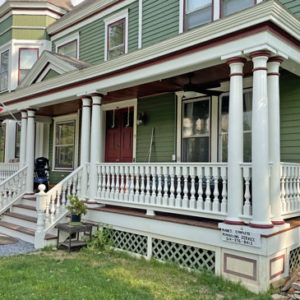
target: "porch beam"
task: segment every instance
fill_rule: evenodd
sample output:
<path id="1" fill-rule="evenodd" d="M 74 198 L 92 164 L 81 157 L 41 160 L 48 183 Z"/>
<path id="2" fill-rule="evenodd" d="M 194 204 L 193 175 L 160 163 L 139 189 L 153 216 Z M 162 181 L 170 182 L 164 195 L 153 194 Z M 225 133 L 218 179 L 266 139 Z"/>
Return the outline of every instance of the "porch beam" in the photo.
<path id="1" fill-rule="evenodd" d="M 26 193 L 28 194 L 32 194 L 34 193 L 33 189 L 34 179 L 34 160 L 35 138 L 35 114 L 36 110 L 34 109 L 27 109 L 27 134 L 26 141 L 27 139 L 26 158 L 27 170 L 26 189 Z"/>
<path id="2" fill-rule="evenodd" d="M 279 68 L 284 59 L 282 57 L 276 56 L 269 59 L 267 64 L 268 72 L 268 79 L 267 77 L 268 85 L 269 113 L 269 157 L 272 164 L 271 170 L 270 191 L 270 195 L 272 218 L 272 223 L 275 225 L 281 225 L 286 224 L 281 215 L 280 183 L 280 103 L 279 80 Z"/>
<path id="3" fill-rule="evenodd" d="M 27 127 L 27 111 L 23 110 L 21 112 L 21 130 L 20 149 L 20 165 L 21 167 L 25 166 L 26 162 L 26 145 Z"/>
<path id="4" fill-rule="evenodd" d="M 253 218 L 250 224 L 251 227 L 260 228 L 271 228 L 274 226 L 270 219 L 270 215 L 271 211 L 270 206 L 270 181 L 269 148 L 269 127 L 268 104 L 267 70 L 267 62 L 271 54 L 269 51 L 264 50 L 251 53 L 250 56 L 253 62 L 253 87 L 252 120 L 252 198 Z"/>
<path id="5" fill-rule="evenodd" d="M 97 195 L 97 186 L 98 182 L 97 173 L 97 163 L 101 162 L 102 156 L 102 149 L 101 144 L 103 133 L 101 129 L 102 127 L 101 125 L 102 121 L 101 119 L 102 115 L 102 109 L 101 104 L 102 96 L 99 94 L 91 94 L 92 102 L 92 112 L 91 135 L 91 151 L 90 158 L 91 156 L 90 169 L 90 191 L 89 198 L 88 202 L 92 204 L 95 200 Z"/>
<path id="6" fill-rule="evenodd" d="M 228 214 L 225 223 L 235 225 L 244 225 L 240 218 L 242 214 L 243 202 L 243 183 L 241 165 L 243 161 L 243 68 L 246 60 L 240 57 L 234 57 L 227 60 L 227 62 L 230 68 L 230 83 L 229 106 L 228 144 Z"/>

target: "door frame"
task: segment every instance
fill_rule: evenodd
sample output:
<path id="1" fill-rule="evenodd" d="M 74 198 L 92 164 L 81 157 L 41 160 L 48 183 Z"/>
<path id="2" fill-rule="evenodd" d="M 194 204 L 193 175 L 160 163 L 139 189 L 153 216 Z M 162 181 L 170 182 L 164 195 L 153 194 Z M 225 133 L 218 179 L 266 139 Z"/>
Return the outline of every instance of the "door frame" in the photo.
<path id="1" fill-rule="evenodd" d="M 133 146 L 132 161 L 135 162 L 136 160 L 136 148 L 137 128 L 137 98 L 132 99 L 123 101 L 105 104 L 102 105 L 102 111 L 104 112 L 112 110 L 123 109 L 129 107 L 133 107 L 134 116 L 133 123 Z M 103 153 L 105 153 L 105 149 L 106 129 L 106 114 L 107 113 L 103 114 L 105 116 L 102 124 L 104 133 L 103 142 L 104 147 L 103 148 Z M 106 159 L 104 158 L 103 162 Z"/>

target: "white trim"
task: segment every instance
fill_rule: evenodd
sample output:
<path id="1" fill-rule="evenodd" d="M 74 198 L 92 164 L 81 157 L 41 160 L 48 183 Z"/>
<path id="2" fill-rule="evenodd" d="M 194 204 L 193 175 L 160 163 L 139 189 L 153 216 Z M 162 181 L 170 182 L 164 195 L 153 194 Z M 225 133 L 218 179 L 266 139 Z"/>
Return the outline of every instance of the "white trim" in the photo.
<path id="1" fill-rule="evenodd" d="M 181 145 L 182 127 L 182 99 L 184 95 L 184 92 L 182 91 L 178 92 L 176 92 L 177 100 L 177 124 L 176 128 L 177 132 L 176 139 L 176 160 L 177 162 L 181 162 Z"/>
<path id="2" fill-rule="evenodd" d="M 61 172 L 71 172 L 77 168 L 78 164 L 78 157 L 79 137 L 79 117 L 78 113 L 73 113 L 75 114 L 72 114 L 56 117 L 53 118 L 53 144 L 52 165 L 52 171 Z M 75 134 L 74 155 L 74 164 L 72 169 L 64 168 L 55 168 L 55 149 L 56 129 L 56 124 L 59 123 L 63 122 L 67 122 L 68 121 L 75 121 Z"/>
<path id="3" fill-rule="evenodd" d="M 220 17 L 220 1 L 223 1 L 221 0 L 214 0 L 213 3 L 213 19 L 214 21 L 220 19 L 221 15 Z"/>
<path id="4" fill-rule="evenodd" d="M 104 19 L 105 27 L 105 41 L 104 56 L 104 60 L 107 61 L 108 59 L 108 37 L 107 32 L 108 34 L 108 28 L 110 25 L 123 19 L 125 19 L 125 42 L 124 40 L 125 46 L 125 55 L 128 51 L 128 9 L 125 9 L 113 15 L 108 18 Z"/>
<path id="5" fill-rule="evenodd" d="M 218 126 L 219 112 L 219 97 L 217 96 L 212 96 L 211 99 L 211 153 L 211 162 L 218 162 L 218 146 L 219 130 Z"/>
<path id="6" fill-rule="evenodd" d="M 180 0 L 179 5 L 179 34 L 184 32 L 184 0 Z"/>
<path id="7" fill-rule="evenodd" d="M 78 30 L 84 26 L 96 21 L 117 11 L 133 3 L 138 0 L 126 0 L 112 6 L 106 9 L 104 8 L 117 2 L 119 0 L 104 0 L 102 1 L 95 1 L 85 9 L 79 11 L 75 14 L 71 15 L 71 17 L 62 19 L 49 26 L 47 30 L 50 35 L 54 35 L 51 37 L 51 41 L 64 36 L 76 30 Z M 103 10 L 93 16 L 86 19 L 73 26 L 70 26 L 77 20 L 83 19 L 96 11 L 103 9 Z M 61 32 L 55 33 L 55 32 L 62 30 Z M 69 25 L 70 27 L 64 30 Z"/>
<path id="8" fill-rule="evenodd" d="M 80 51 L 80 37 L 79 32 L 77 32 L 73 34 L 55 41 L 55 52 L 58 53 L 58 48 L 64 45 L 76 40 L 77 48 L 77 54 L 76 58 L 79 59 L 80 55 L 79 53 Z"/>
<path id="9" fill-rule="evenodd" d="M 132 156 L 133 161 L 136 161 L 136 155 L 137 127 L 137 98 L 134 99 L 117 102 L 107 104 L 103 104 L 102 107 L 102 111 L 105 112 L 110 110 L 119 109 L 130 107 L 133 107 L 134 109 L 133 137 L 133 152 Z M 104 124 L 104 134 L 106 131 L 106 127 Z M 104 142 L 105 140 L 105 133 L 104 135 Z M 105 145 L 104 147 L 104 154 L 105 152 Z"/>
<path id="10" fill-rule="evenodd" d="M 139 49 L 142 48 L 142 35 L 143 19 L 143 0 L 139 0 L 139 11 L 138 28 L 138 47 Z"/>

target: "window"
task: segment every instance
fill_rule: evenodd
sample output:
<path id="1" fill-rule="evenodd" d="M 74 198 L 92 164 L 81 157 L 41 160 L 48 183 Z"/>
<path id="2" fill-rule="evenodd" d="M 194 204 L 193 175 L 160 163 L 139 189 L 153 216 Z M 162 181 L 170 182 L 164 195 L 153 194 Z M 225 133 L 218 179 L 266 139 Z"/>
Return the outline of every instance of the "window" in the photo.
<path id="1" fill-rule="evenodd" d="M 54 169 L 63 169 L 70 170 L 74 169 L 75 165 L 76 149 L 76 120 L 66 120 L 64 121 L 59 121 L 55 122 L 54 126 Z"/>
<path id="2" fill-rule="evenodd" d="M 18 122 L 16 125 L 16 134 L 15 151 L 15 158 L 20 158 L 20 148 L 21 132 L 21 126 Z"/>
<path id="3" fill-rule="evenodd" d="M 30 70 L 35 62 L 37 61 L 38 57 L 39 53 L 38 55 L 39 50 L 37 49 L 26 49 L 24 48 L 19 50 L 19 84 L 25 78 L 27 74 Z"/>
<path id="4" fill-rule="evenodd" d="M 9 52 L 8 50 L 2 53 L 1 54 L 1 58 L 0 75 L 0 91 L 4 91 L 8 89 L 8 66 L 9 56 Z"/>
<path id="5" fill-rule="evenodd" d="M 122 19 L 108 25 L 107 28 L 107 58 L 108 60 L 117 57 L 126 53 L 126 49 L 125 45 L 126 41 L 126 18 Z"/>
<path id="6" fill-rule="evenodd" d="M 212 0 L 186 0 L 185 3 L 185 30 L 189 30 L 191 29 L 210 22 L 212 21 Z"/>
<path id="7" fill-rule="evenodd" d="M 229 109 L 229 94 L 221 96 L 220 104 L 219 137 L 219 146 L 220 144 L 219 153 L 219 160 L 225 162 L 228 160 L 228 131 Z M 244 162 L 251 162 L 251 140 L 252 118 L 252 91 L 244 91 L 243 107 L 244 114 L 243 115 L 244 123 L 243 128 L 244 126 Z"/>
<path id="8" fill-rule="evenodd" d="M 210 138 L 210 99 L 201 99 L 185 101 L 183 104 L 183 112 L 182 135 L 182 157 L 184 162 L 209 162 Z"/>
<path id="9" fill-rule="evenodd" d="M 60 54 L 74 58 L 77 58 L 77 40 L 74 40 L 58 47 L 57 50 L 58 53 Z"/>
<path id="10" fill-rule="evenodd" d="M 251 6 L 255 5 L 255 0 L 221 0 L 222 10 L 222 16 L 226 16 L 234 13 L 247 8 L 251 7 Z"/>

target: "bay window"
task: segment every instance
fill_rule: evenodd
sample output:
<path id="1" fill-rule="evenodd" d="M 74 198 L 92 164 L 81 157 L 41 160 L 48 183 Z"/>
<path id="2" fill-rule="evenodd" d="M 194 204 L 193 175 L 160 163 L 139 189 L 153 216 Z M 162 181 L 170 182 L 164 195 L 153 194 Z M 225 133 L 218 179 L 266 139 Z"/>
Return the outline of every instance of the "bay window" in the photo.
<path id="1" fill-rule="evenodd" d="M 189 30 L 212 21 L 212 0 L 186 0 L 185 3 L 185 30 Z"/>
<path id="2" fill-rule="evenodd" d="M 72 40 L 74 41 L 69 42 L 58 47 L 57 50 L 58 53 L 72 58 L 78 58 L 77 51 L 77 40 Z"/>
<path id="3" fill-rule="evenodd" d="M 220 97 L 220 102 L 219 125 L 219 161 L 223 162 L 227 162 L 228 158 L 228 131 L 229 109 L 229 94 L 225 94 Z M 243 125 L 244 137 L 243 135 L 244 141 L 244 162 L 251 162 L 251 146 L 252 112 L 252 91 L 244 91 L 243 102 Z"/>
<path id="4" fill-rule="evenodd" d="M 255 5 L 256 0 L 221 0 L 222 12 L 222 16 L 226 16 L 234 13 L 239 11 L 250 7 L 254 5 Z"/>
<path id="5" fill-rule="evenodd" d="M 7 90 L 8 88 L 8 68 L 9 56 L 9 52 L 8 50 L 2 53 L 1 54 L 0 78 L 0 90 L 1 92 Z"/>
<path id="6" fill-rule="evenodd" d="M 27 74 L 31 69 L 34 64 L 37 60 L 38 59 L 39 51 L 38 49 L 28 48 L 23 48 L 19 49 L 19 84 L 25 78 Z"/>
<path id="7" fill-rule="evenodd" d="M 184 101 L 183 103 L 182 130 L 182 160 L 185 162 L 209 162 L 210 142 L 210 98 L 205 98 L 203 99 L 196 99 Z"/>

